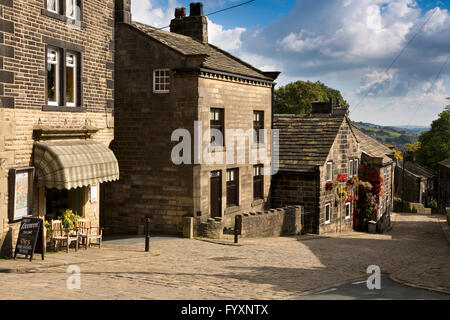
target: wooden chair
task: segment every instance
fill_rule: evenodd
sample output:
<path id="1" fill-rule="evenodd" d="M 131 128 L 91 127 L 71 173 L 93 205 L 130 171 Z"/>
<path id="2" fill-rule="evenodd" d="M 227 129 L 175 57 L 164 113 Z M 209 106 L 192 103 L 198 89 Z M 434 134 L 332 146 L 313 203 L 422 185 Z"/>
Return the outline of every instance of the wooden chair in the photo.
<path id="1" fill-rule="evenodd" d="M 63 227 L 62 222 L 61 220 L 52 220 L 51 225 L 51 242 L 54 250 L 56 251 L 58 245 L 65 244 L 67 254 L 69 251 L 70 243 L 75 242 L 75 251 L 78 251 L 78 237 L 71 237 L 69 232 L 66 232 Z"/>
<path id="2" fill-rule="evenodd" d="M 101 249 L 103 228 L 97 227 L 92 227 L 91 225 L 91 221 L 88 219 L 78 219 L 76 225 L 77 223 L 77 232 L 78 236 L 83 244 L 84 244 L 86 251 L 89 245 L 89 248 L 92 242 L 92 240 L 95 240 Z"/>

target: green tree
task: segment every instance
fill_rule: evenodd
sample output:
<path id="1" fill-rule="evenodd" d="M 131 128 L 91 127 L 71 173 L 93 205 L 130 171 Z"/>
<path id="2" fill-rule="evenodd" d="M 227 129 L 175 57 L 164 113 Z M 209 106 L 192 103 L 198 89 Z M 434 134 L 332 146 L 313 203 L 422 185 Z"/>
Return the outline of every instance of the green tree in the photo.
<path id="1" fill-rule="evenodd" d="M 331 88 L 320 82 L 298 81 L 290 83 L 275 90 L 275 98 L 274 109 L 275 113 L 299 114 L 303 113 L 307 114 L 311 113 L 311 103 L 317 101 L 326 102 L 333 98 L 334 104 L 339 99 L 343 108 L 349 109 L 349 105 L 343 98 L 339 90 Z"/>
<path id="2" fill-rule="evenodd" d="M 437 170 L 437 163 L 450 157 L 450 110 L 446 110 L 441 113 L 438 119 L 432 122 L 431 130 L 422 132 L 419 137 L 419 141 L 420 145 L 415 152 L 417 161 L 426 166 L 434 170 Z"/>

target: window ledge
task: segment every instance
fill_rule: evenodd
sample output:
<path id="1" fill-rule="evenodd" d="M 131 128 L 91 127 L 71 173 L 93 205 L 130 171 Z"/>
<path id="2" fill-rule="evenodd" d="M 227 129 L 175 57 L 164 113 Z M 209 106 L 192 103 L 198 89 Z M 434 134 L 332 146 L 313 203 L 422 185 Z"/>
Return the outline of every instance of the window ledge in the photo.
<path id="1" fill-rule="evenodd" d="M 54 19 L 70 24 L 70 26 L 75 28 L 78 27 L 79 29 L 84 28 L 86 27 L 86 23 L 82 21 L 73 19 L 61 14 L 56 13 L 48 10 L 44 8 L 41 9 L 41 14 Z"/>
<path id="2" fill-rule="evenodd" d="M 63 112 L 68 112 L 81 113 L 86 112 L 86 108 L 82 107 L 76 107 L 58 106 L 53 106 L 45 105 L 43 106 L 42 107 L 42 111 L 46 111 Z"/>
<path id="3" fill-rule="evenodd" d="M 256 201 L 255 199 L 251 205 L 253 207 L 260 205 L 264 203 L 264 199 L 257 199 Z"/>
<path id="4" fill-rule="evenodd" d="M 225 209 L 225 214 L 229 214 L 237 212 L 241 210 L 241 207 L 239 206 L 232 206 L 234 207 L 229 207 Z"/>

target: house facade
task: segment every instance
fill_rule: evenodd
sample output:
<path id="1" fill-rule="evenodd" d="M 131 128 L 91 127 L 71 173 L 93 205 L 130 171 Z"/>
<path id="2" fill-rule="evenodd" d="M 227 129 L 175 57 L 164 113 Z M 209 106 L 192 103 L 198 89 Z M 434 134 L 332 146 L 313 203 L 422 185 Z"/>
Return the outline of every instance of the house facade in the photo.
<path id="1" fill-rule="evenodd" d="M 437 178 L 435 173 L 429 169 L 415 162 L 411 158 L 411 161 L 399 161 L 396 167 L 395 178 L 395 196 L 403 198 L 406 202 L 422 204 L 426 207 L 436 198 L 436 190 Z M 404 180 L 404 190 L 403 187 L 403 178 Z"/>
<path id="2" fill-rule="evenodd" d="M 17 232 L 22 217 L 26 215 L 38 216 L 49 220 L 65 209 L 72 209 L 74 213 L 91 218 L 95 225 L 99 224 L 99 209 L 100 182 L 118 179 L 118 166 L 114 156 L 108 146 L 113 139 L 113 81 L 114 61 L 113 56 L 114 0 L 9 0 L 0 2 L 0 200 L 0 247 L 3 255 L 9 255 L 17 238 Z"/>
<path id="3" fill-rule="evenodd" d="M 373 138 L 367 135 L 357 128 L 358 127 L 353 126 L 353 131 L 360 142 L 361 156 L 361 164 L 368 170 L 375 170 L 378 175 L 382 180 L 380 194 L 377 205 L 378 209 L 375 217 L 373 217 L 377 224 L 377 229 L 379 232 L 383 232 L 391 227 L 391 222 L 390 217 L 394 203 L 393 199 L 394 193 L 394 178 L 396 162 L 395 156 L 393 151 Z"/>
<path id="4" fill-rule="evenodd" d="M 274 115 L 274 129 L 279 129 L 279 171 L 272 181 L 272 199 L 274 208 L 289 205 L 300 205 L 304 207 L 305 215 L 303 221 L 303 227 L 305 231 L 320 234 L 353 230 L 353 213 L 355 209 L 355 189 L 349 184 L 339 180 L 345 175 L 348 179 L 358 175 L 358 169 L 360 161 L 360 147 L 349 120 L 346 116 L 344 109 L 333 109 L 331 101 L 326 103 L 313 103 L 312 114 L 308 115 L 290 115 L 280 114 Z M 341 186 L 345 194 L 341 195 Z"/>
<path id="5" fill-rule="evenodd" d="M 196 226 L 208 219 L 215 218 L 233 224 L 235 215 L 245 212 L 262 210 L 268 203 L 271 176 L 264 174 L 264 168 L 269 169 L 271 153 L 270 138 L 272 114 L 272 91 L 277 73 L 263 72 L 220 49 L 208 43 L 207 22 L 201 3 L 191 4 L 189 17 L 183 7 L 176 10 L 169 32 L 131 21 L 129 3 L 120 2 L 122 20 L 116 22 L 115 117 L 115 137 L 112 148 L 118 159 L 121 173 L 120 181 L 108 184 L 102 220 L 108 233 L 143 233 L 143 220 L 150 217 L 152 232 L 182 234 L 183 217 L 194 217 Z M 264 154 L 269 161 L 250 161 L 249 155 L 258 152 Z M 234 143 L 237 138 L 229 135 L 233 131 L 237 132 L 237 136 L 246 138 L 244 144 Z M 266 135 L 258 134 L 260 129 L 268 131 Z M 246 155 L 238 161 L 238 154 Z"/>

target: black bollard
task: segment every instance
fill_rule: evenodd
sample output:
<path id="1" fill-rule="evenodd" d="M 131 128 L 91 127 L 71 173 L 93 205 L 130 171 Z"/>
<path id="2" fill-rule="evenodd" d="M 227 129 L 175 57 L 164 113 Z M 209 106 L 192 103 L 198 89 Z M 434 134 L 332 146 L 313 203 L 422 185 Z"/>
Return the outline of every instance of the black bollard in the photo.
<path id="1" fill-rule="evenodd" d="M 235 218 L 234 236 L 234 243 L 237 244 L 238 244 L 238 241 L 239 231 L 241 227 L 241 220 L 242 216 L 240 215 L 236 215 Z"/>
<path id="2" fill-rule="evenodd" d="M 146 221 L 146 229 L 145 246 L 145 251 L 148 252 L 149 252 L 150 248 L 150 218 L 147 218 Z"/>

